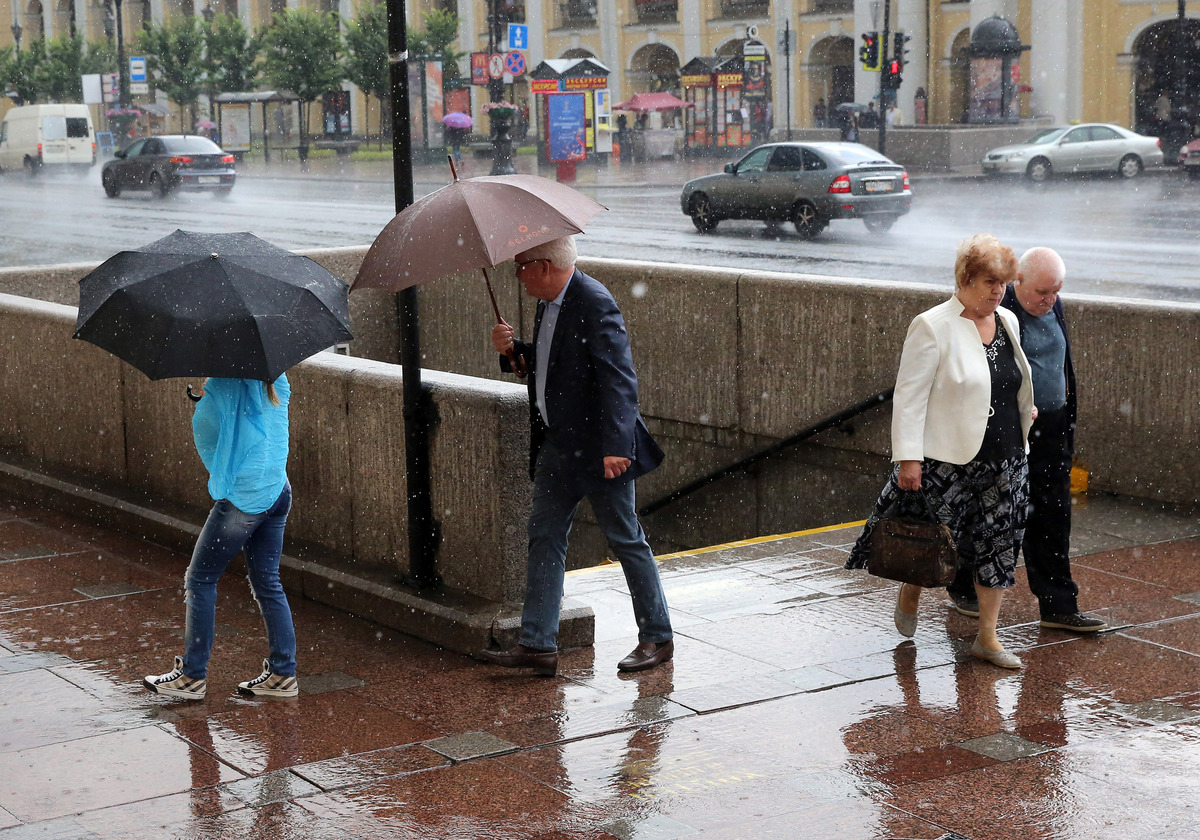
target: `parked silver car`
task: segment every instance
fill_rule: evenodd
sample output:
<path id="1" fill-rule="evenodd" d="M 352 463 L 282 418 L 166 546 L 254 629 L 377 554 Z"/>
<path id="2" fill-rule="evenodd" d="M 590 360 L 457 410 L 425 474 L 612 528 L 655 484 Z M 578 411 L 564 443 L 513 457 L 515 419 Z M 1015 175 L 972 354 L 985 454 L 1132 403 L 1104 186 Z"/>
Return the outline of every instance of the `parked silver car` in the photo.
<path id="1" fill-rule="evenodd" d="M 1124 178 L 1134 178 L 1147 168 L 1163 165 L 1163 152 L 1158 138 L 1142 135 L 1121 127 L 1109 124 L 1083 124 L 1052 128 L 1041 131 L 1025 143 L 999 147 L 988 152 L 982 160 L 982 170 L 986 175 L 1023 174 L 1032 181 L 1045 181 L 1053 174 L 1075 173 L 1089 171 L 1114 171 Z"/>
<path id="2" fill-rule="evenodd" d="M 710 232 L 724 219 L 760 219 L 766 221 L 792 221 L 801 237 L 808 239 L 818 235 L 833 219 L 862 219 L 869 230 L 882 233 L 911 208 L 912 193 L 909 178 L 905 169 L 867 146 L 855 143 L 813 143 L 773 143 L 755 148 L 736 163 L 726 164 L 724 173 L 702 177 L 685 183 L 681 197 L 681 207 L 701 233 Z"/>

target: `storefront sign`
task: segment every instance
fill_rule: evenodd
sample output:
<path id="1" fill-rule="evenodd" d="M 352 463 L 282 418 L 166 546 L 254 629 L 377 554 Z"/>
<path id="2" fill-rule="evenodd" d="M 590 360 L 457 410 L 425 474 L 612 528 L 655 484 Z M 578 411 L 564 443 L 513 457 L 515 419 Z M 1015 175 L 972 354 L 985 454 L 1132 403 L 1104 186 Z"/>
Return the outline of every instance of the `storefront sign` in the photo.
<path id="1" fill-rule="evenodd" d="M 562 80 L 566 91 L 583 90 L 594 90 L 608 88 L 608 82 L 606 77 L 602 76 L 596 76 L 594 77 L 584 77 L 566 78 Z"/>
<path id="2" fill-rule="evenodd" d="M 530 86 L 531 92 L 536 94 L 553 93 L 559 92 L 560 89 L 558 80 L 530 80 Z"/>
<path id="3" fill-rule="evenodd" d="M 489 80 L 489 57 L 487 52 L 473 52 L 471 55 L 471 83 L 474 85 L 487 85 Z"/>
<path id="4" fill-rule="evenodd" d="M 740 87 L 743 81 L 743 77 L 742 73 L 722 73 L 717 75 L 717 88 L 722 89 L 729 87 Z"/>
<path id="5" fill-rule="evenodd" d="M 708 87 L 713 85 L 713 76 L 710 74 L 698 74 L 696 75 L 685 75 L 681 76 L 681 83 L 682 87 Z"/>
<path id="6" fill-rule="evenodd" d="M 547 126 L 548 136 L 548 158 L 553 161 L 577 161 L 586 159 L 586 129 L 585 122 L 587 101 L 588 97 L 581 93 L 556 93 L 547 96 L 548 114 Z"/>

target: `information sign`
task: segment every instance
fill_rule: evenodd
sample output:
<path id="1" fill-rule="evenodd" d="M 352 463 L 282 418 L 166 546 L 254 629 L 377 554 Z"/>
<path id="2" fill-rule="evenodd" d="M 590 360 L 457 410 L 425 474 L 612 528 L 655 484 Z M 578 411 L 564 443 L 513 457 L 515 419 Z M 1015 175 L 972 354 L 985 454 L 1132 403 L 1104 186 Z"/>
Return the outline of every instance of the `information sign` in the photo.
<path id="1" fill-rule="evenodd" d="M 131 83 L 147 83 L 146 66 L 146 57 L 129 57 L 129 77 Z"/>
<path id="2" fill-rule="evenodd" d="M 529 42 L 527 25 L 510 23 L 508 26 L 508 48 L 511 50 L 524 50 L 528 49 Z"/>
<path id="3" fill-rule="evenodd" d="M 548 156 L 551 161 L 578 161 L 586 159 L 586 95 L 582 93 L 556 93 L 547 95 L 548 115 L 547 125 L 548 139 Z"/>

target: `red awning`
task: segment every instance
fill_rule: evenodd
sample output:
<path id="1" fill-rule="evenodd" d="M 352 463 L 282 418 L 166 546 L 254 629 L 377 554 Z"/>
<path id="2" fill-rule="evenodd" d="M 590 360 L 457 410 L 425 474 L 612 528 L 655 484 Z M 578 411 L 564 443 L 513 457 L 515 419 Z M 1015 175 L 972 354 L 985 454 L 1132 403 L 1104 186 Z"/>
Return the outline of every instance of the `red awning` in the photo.
<path id="1" fill-rule="evenodd" d="M 613 106 L 613 110 L 622 110 L 640 112 L 662 111 L 688 107 L 693 107 L 693 105 L 680 99 L 668 92 L 637 94 L 625 101 Z"/>

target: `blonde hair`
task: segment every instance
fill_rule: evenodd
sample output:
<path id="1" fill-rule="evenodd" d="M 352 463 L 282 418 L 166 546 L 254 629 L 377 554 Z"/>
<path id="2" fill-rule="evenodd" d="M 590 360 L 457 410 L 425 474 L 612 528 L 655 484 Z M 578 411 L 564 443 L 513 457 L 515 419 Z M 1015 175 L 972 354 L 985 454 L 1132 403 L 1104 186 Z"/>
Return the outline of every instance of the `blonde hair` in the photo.
<path id="1" fill-rule="evenodd" d="M 270 403 L 275 406 L 281 406 L 281 401 L 278 396 L 273 382 L 271 383 L 264 383 L 266 395 Z"/>
<path id="2" fill-rule="evenodd" d="M 961 241 L 957 249 L 955 267 L 956 290 L 964 288 L 974 282 L 976 278 L 982 275 L 988 275 L 1007 284 L 1014 282 L 1018 276 L 1019 266 L 1016 255 L 1011 248 L 1003 244 L 993 235 L 980 233 Z"/>

